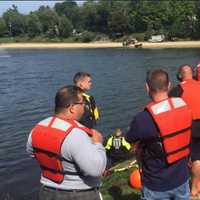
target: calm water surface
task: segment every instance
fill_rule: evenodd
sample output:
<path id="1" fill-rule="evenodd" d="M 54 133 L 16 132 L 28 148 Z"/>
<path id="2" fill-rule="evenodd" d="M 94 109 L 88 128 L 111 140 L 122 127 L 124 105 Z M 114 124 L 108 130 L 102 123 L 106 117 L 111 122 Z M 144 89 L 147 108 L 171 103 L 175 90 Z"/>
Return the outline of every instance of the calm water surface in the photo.
<path id="1" fill-rule="evenodd" d="M 115 128 L 119 127 L 126 131 L 133 115 L 142 109 L 148 100 L 144 87 L 146 70 L 157 67 L 161 67 L 169 72 L 173 83 L 176 83 L 175 78 L 175 74 L 179 65 L 186 63 L 194 65 L 200 58 L 200 49 L 159 49 L 155 50 L 135 49 L 94 49 L 50 50 L 46 49 L 38 50 L 24 50 L 20 49 L 12 50 L 0 49 L 0 152 L 0 199 L 25 200 L 31 199 L 36 200 L 37 194 L 39 187 L 39 168 L 35 161 L 30 158 L 26 153 L 25 148 L 28 135 L 34 124 L 46 117 L 53 114 L 54 98 L 57 89 L 63 85 L 72 83 L 72 77 L 78 71 L 87 71 L 93 75 L 94 88 L 90 91 L 95 97 L 101 111 L 101 119 L 98 125 L 98 129 L 103 132 L 105 136 L 110 134 Z"/>

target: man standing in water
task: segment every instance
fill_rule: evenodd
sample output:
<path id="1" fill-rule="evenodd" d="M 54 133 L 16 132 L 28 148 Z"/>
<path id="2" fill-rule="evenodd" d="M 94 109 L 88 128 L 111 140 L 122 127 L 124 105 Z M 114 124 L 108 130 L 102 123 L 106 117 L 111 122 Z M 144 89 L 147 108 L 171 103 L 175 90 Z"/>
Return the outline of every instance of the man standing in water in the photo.
<path id="1" fill-rule="evenodd" d="M 146 88 L 149 95 L 152 100 L 145 108 L 145 110 L 137 114 L 134 118 L 126 135 L 126 140 L 131 143 L 139 142 L 140 152 L 140 158 L 139 163 L 141 163 L 142 172 L 141 176 L 142 182 L 141 200 L 172 200 L 170 199 L 179 200 L 189 200 L 190 193 L 189 190 L 189 181 L 188 161 L 190 137 L 191 132 L 190 128 L 192 120 L 191 113 L 183 99 L 179 98 L 169 98 L 168 95 L 170 84 L 167 72 L 160 69 L 155 69 L 147 73 L 146 84 Z"/>
<path id="2" fill-rule="evenodd" d="M 106 165 L 106 157 L 105 150 L 102 144 L 102 134 L 93 129 L 90 129 L 77 122 L 82 116 L 84 112 L 84 100 L 82 94 L 83 91 L 77 86 L 64 86 L 58 90 L 55 99 L 55 115 L 45 119 L 38 123 L 32 130 L 29 136 L 27 144 L 27 151 L 36 158 L 41 168 L 42 172 L 40 181 L 42 185 L 39 196 L 40 200 L 75 200 L 100 200 L 101 196 L 99 191 L 99 187 L 101 182 L 101 176 L 105 169 Z"/>
<path id="3" fill-rule="evenodd" d="M 193 117 L 192 128 L 191 149 L 192 172 L 192 181 L 191 194 L 192 196 L 196 196 L 200 191 L 200 103 L 200 82 L 196 80 L 193 79 L 193 70 L 191 66 L 186 64 L 181 66 L 180 65 L 178 72 L 177 77 L 180 82 L 181 83 L 170 91 L 170 96 L 179 97 L 183 98 L 188 105 L 192 112 L 192 119 Z"/>
<path id="4" fill-rule="evenodd" d="M 90 74 L 88 73 L 83 72 L 79 72 L 77 73 L 76 73 L 73 79 L 74 84 L 79 87 L 84 91 L 83 94 L 83 95 L 85 102 L 85 110 L 84 114 L 80 120 L 80 124 L 81 123 L 86 126 L 86 127 L 93 128 L 99 118 L 99 111 L 95 103 L 94 97 L 87 94 L 85 92 L 91 89 L 92 85 L 92 79 Z"/>
<path id="5" fill-rule="evenodd" d="M 108 158 L 107 165 L 107 169 L 111 168 L 112 167 L 116 164 L 125 160 L 126 160 L 133 156 L 132 155 L 130 152 L 131 148 L 131 146 L 125 139 L 121 130 L 122 129 L 117 128 L 114 133 L 108 139 L 105 146 L 107 157 Z"/>

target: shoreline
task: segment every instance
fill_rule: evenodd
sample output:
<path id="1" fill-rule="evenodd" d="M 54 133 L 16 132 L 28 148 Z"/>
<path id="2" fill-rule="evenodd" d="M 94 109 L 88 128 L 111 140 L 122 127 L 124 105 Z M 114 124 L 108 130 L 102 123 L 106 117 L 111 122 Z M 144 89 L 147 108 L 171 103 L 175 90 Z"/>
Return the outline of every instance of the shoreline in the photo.
<path id="1" fill-rule="evenodd" d="M 0 43 L 0 49 L 40 49 L 44 48 L 55 49 L 55 48 L 60 49 L 66 49 L 85 48 L 135 48 L 134 45 L 131 45 L 127 47 L 123 47 L 121 42 L 94 42 L 90 43 Z M 145 49 L 151 49 L 170 48 L 200 48 L 200 41 L 178 41 L 174 42 L 161 42 L 157 43 L 145 42 L 140 42 L 143 44 L 142 48 Z"/>

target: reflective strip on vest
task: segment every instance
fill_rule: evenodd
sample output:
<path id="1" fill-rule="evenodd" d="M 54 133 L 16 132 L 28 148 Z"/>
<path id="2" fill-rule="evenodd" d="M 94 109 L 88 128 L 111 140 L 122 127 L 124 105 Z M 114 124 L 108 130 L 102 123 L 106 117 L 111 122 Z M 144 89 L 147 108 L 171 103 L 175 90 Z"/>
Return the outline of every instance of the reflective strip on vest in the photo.
<path id="1" fill-rule="evenodd" d="M 163 146 L 164 151 L 166 155 L 166 159 L 168 164 L 174 163 L 184 157 L 188 156 L 189 152 L 189 148 L 191 133 L 191 128 L 192 118 L 191 113 L 183 99 L 179 98 L 170 98 L 157 103 L 152 102 L 146 106 L 147 110 L 149 111 L 153 118 L 159 130 L 160 136 Z"/>
<path id="2" fill-rule="evenodd" d="M 99 110 L 95 103 L 94 104 L 94 99 L 93 97 L 88 95 L 89 94 L 84 93 L 82 94 L 86 101 L 86 103 L 88 107 L 88 109 L 91 115 L 92 119 L 96 121 L 99 120 L 100 116 Z"/>
<path id="3" fill-rule="evenodd" d="M 114 137 L 113 141 L 113 145 L 114 149 L 118 150 L 118 148 L 119 150 L 122 144 L 122 139 L 120 138 L 116 138 Z"/>
<path id="4" fill-rule="evenodd" d="M 88 128 L 85 127 L 76 121 L 70 120 L 67 121 L 63 119 L 56 117 L 50 117 L 40 122 L 33 128 L 32 133 L 32 145 L 34 150 L 34 154 L 41 167 L 42 171 L 42 176 L 43 176 L 49 179 L 54 182 L 58 183 L 62 183 L 65 174 L 74 175 L 80 175 L 80 172 L 72 172 L 63 170 L 62 161 L 64 161 L 75 164 L 71 161 L 69 161 L 62 157 L 61 152 L 61 148 L 63 143 L 65 139 L 68 135 L 74 128 L 78 128 L 86 132 L 90 135 L 92 134 L 92 130 Z"/>

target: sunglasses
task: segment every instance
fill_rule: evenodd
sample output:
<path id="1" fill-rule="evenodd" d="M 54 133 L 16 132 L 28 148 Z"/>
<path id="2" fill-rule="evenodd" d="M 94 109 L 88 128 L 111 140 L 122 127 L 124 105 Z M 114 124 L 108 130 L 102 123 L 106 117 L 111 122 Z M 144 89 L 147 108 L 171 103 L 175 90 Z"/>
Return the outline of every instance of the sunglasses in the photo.
<path id="1" fill-rule="evenodd" d="M 72 104 L 74 105 L 85 105 L 85 101 L 81 102 L 76 102 Z"/>

